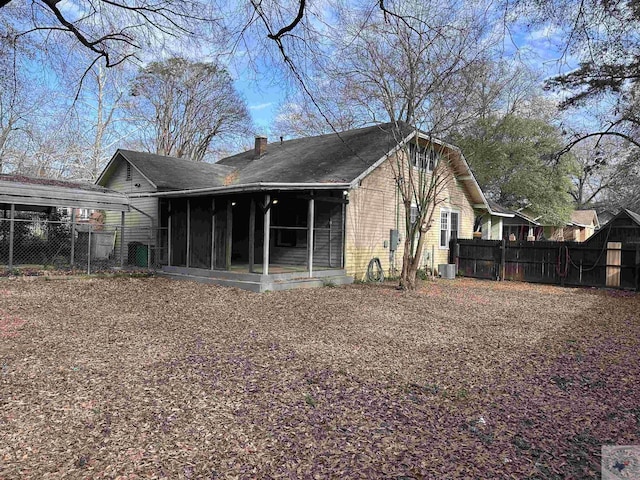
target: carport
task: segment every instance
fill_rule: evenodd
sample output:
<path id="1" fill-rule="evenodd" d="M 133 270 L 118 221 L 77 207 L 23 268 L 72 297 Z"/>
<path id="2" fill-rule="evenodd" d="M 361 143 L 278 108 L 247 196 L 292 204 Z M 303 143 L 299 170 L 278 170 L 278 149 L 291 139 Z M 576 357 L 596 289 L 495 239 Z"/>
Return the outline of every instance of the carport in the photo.
<path id="1" fill-rule="evenodd" d="M 125 194 L 88 183 L 68 181 L 18 175 L 0 175 L 0 209 L 8 213 L 9 228 L 8 237 L 8 268 L 12 270 L 14 263 L 14 242 L 16 211 L 41 212 L 46 212 L 59 207 L 72 208 L 71 218 L 72 232 L 76 224 L 75 209 L 83 209 L 117 211 L 121 212 L 121 225 L 124 232 L 125 218 L 125 213 L 130 211 L 129 199 Z M 120 260 L 122 265 L 124 257 L 124 242 L 120 244 Z M 74 255 L 74 235 L 71 234 L 71 259 Z"/>

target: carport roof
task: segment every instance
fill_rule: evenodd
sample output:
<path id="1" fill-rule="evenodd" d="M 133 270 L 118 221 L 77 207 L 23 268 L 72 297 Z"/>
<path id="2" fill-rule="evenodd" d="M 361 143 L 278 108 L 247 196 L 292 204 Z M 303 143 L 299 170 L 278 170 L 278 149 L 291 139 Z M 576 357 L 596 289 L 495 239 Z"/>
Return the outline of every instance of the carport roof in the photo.
<path id="1" fill-rule="evenodd" d="M 13 203 L 17 209 L 30 210 L 40 210 L 44 207 L 63 207 L 84 208 L 117 211 L 129 211 L 129 199 L 125 194 L 107 189 L 103 187 L 84 182 L 59 180 L 25 176 L 21 175 L 0 175 L 0 206 L 6 208 Z"/>

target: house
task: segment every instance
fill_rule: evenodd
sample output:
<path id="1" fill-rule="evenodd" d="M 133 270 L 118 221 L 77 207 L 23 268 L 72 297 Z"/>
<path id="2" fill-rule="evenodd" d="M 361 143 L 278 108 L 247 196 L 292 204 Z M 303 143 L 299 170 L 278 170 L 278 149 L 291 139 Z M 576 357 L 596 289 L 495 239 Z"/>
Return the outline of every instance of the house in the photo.
<path id="1" fill-rule="evenodd" d="M 439 158 L 449 160 L 446 164 L 451 176 L 440 195 L 432 227 L 428 233 L 423 260 L 428 267 L 447 262 L 451 237 L 472 237 L 475 212 L 490 209 L 460 150 L 406 125 L 383 124 L 334 134 L 269 143 L 265 137 L 256 137 L 254 149 L 224 159 L 215 164 L 197 163 L 186 160 L 118 149 L 98 180 L 98 185 L 128 194 L 133 213 L 127 216 L 127 226 L 151 227 L 158 230 L 153 247 L 164 271 L 174 275 L 205 277 L 218 283 L 231 284 L 259 291 L 286 287 L 285 283 L 307 281 L 306 286 L 327 280 L 338 282 L 364 278 L 370 261 L 378 257 L 385 271 L 401 268 L 402 240 L 404 211 L 391 162 L 404 153 L 401 144 L 418 145 L 438 151 Z M 438 158 L 434 156 L 426 161 L 415 161 L 414 168 L 429 176 Z"/>
<path id="2" fill-rule="evenodd" d="M 591 209 L 587 209 L 583 210 L 576 210 L 571 213 L 571 218 L 567 225 L 562 229 L 562 235 L 565 241 L 583 242 L 590 238 L 600 226 L 598 216 L 595 210 Z"/>
<path id="3" fill-rule="evenodd" d="M 601 228 L 607 224 L 613 217 L 615 217 L 617 210 L 605 209 L 599 209 L 597 212 L 599 223 L 599 228 Z"/>
<path id="4" fill-rule="evenodd" d="M 521 241 L 540 239 L 544 233 L 543 227 L 538 218 L 536 218 L 524 211 L 510 210 L 489 199 L 488 204 L 490 208 L 486 211 L 481 213 L 481 225 L 482 239 L 491 240 L 511 239 Z"/>
<path id="5" fill-rule="evenodd" d="M 490 211 L 482 212 L 481 223 L 482 239 L 499 239 L 523 241 L 542 240 L 568 241 L 583 242 L 591 236 L 599 227 L 598 216 L 595 210 L 576 210 L 571 213 L 571 218 L 566 224 L 561 226 L 547 225 L 538 217 L 533 216 L 530 211 L 526 209 L 516 211 L 505 208 L 489 199 Z"/>

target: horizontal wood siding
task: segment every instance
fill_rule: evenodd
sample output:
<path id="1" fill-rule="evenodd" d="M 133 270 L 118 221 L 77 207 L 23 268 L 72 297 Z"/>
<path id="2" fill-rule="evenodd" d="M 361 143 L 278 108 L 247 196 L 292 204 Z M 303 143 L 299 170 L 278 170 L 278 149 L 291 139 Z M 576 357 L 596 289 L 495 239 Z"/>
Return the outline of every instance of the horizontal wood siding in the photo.
<path id="1" fill-rule="evenodd" d="M 348 274 L 359 280 L 365 278 L 368 263 L 375 257 L 379 258 L 386 275 L 389 275 L 391 266 L 395 266 L 397 275 L 402 269 L 403 242 L 405 237 L 404 210 L 394 178 L 393 169 L 387 161 L 363 179 L 360 186 L 351 190 L 347 210 L 346 233 L 346 269 Z M 440 208 L 452 208 L 460 213 L 459 238 L 472 238 L 475 214 L 467 192 L 462 183 L 453 178 L 443 190 L 439 198 L 441 204 L 436 207 L 430 229 L 426 234 L 422 262 L 424 266 L 429 266 L 433 263 L 436 269 L 439 263 L 448 263 L 449 249 L 439 247 L 440 225 Z M 391 255 L 388 244 L 391 229 L 398 229 L 401 241 L 395 254 Z"/>
<path id="2" fill-rule="evenodd" d="M 130 205 L 142 211 L 151 216 L 153 220 L 132 208 L 131 211 L 125 213 L 125 230 L 124 234 L 125 254 L 127 254 L 129 244 L 136 242 L 154 246 L 157 244 L 157 231 L 150 230 L 153 226 L 156 230 L 159 226 L 158 198 L 154 197 L 130 198 Z M 114 166 L 114 171 L 104 184 L 104 187 L 128 194 L 137 193 L 156 192 L 155 188 L 132 166 L 131 171 L 131 180 L 126 180 L 127 162 L 118 157 Z M 121 223 L 120 212 L 108 212 L 105 217 L 105 224 L 118 229 L 118 234 L 116 238 L 115 253 L 120 251 L 121 236 L 119 231 Z M 138 183 L 141 187 L 135 187 Z"/>

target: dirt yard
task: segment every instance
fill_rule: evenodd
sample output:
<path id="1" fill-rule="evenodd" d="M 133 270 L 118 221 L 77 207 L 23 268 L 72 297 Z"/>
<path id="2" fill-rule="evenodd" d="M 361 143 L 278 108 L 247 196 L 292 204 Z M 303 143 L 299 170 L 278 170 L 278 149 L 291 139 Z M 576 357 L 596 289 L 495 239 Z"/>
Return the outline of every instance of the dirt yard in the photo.
<path id="1" fill-rule="evenodd" d="M 93 478 L 394 478 L 587 478 L 599 476 L 601 444 L 640 444 L 640 294 L 464 280 L 430 282 L 417 293 L 399 293 L 391 285 L 336 288 L 257 294 L 226 288 L 154 278 L 44 280 L 0 280 L 0 479 Z"/>

